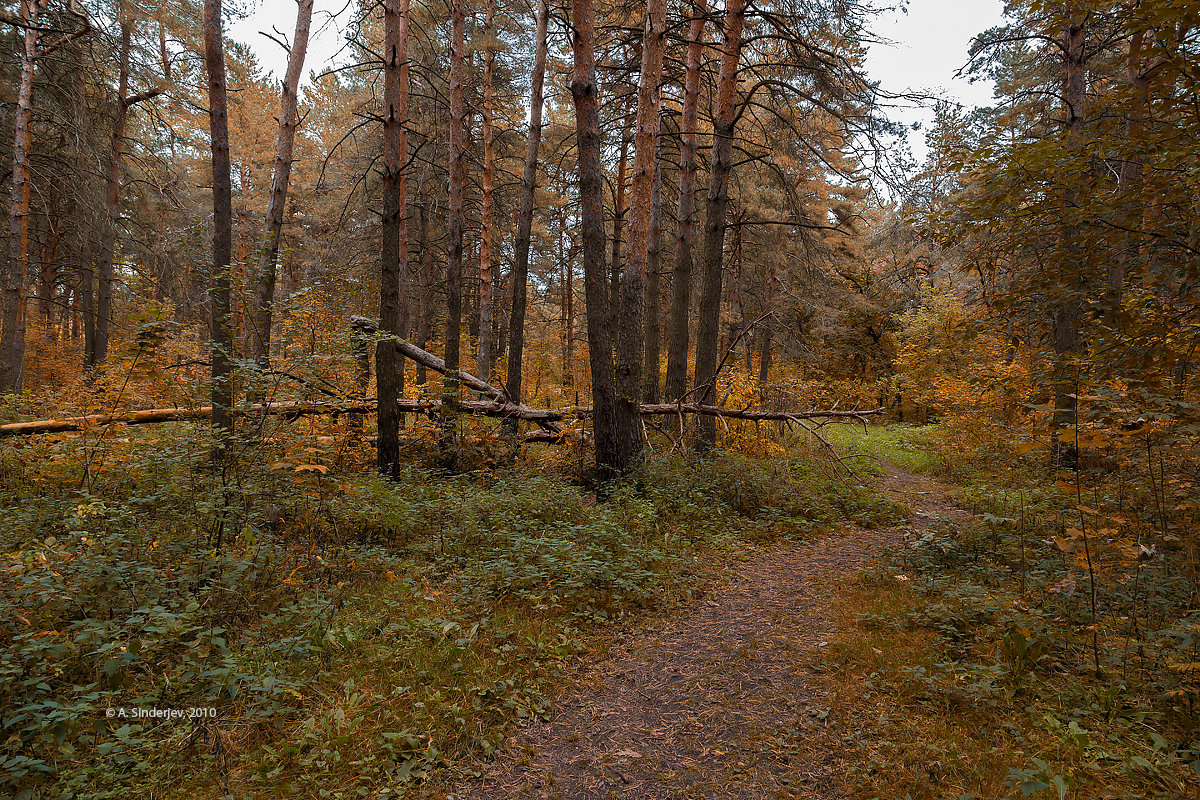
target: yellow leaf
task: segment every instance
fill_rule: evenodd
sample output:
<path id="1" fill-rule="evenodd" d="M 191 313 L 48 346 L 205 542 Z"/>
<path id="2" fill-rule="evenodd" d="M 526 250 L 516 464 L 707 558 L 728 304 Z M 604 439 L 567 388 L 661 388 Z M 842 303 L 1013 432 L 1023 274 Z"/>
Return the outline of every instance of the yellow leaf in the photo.
<path id="1" fill-rule="evenodd" d="M 300 464 L 295 466 L 294 471 L 298 473 L 301 472 L 318 472 L 325 475 L 328 471 L 328 467 L 321 464 Z"/>

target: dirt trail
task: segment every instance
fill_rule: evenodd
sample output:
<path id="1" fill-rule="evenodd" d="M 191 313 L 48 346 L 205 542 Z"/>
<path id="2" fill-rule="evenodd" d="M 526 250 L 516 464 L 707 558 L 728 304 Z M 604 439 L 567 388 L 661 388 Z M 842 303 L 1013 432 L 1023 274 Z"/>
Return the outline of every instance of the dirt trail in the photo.
<path id="1" fill-rule="evenodd" d="M 838 762 L 837 731 L 826 727 L 814 676 L 806 668 L 833 632 L 835 615 L 828 587 L 853 575 L 878 558 L 879 550 L 901 545 L 900 532 L 851 529 L 814 542 L 773 550 L 738 566 L 735 578 L 652 629 L 616 641 L 608 657 L 589 666 L 578 684 L 557 698 L 554 718 L 513 734 L 499 759 L 481 767 L 485 774 L 472 785 L 453 794 L 480 799 L 525 798 L 823 798 L 836 796 L 827 788 Z M 931 481 L 889 466 L 882 487 L 915 511 L 914 527 L 927 517 L 957 515 L 939 487 Z"/>

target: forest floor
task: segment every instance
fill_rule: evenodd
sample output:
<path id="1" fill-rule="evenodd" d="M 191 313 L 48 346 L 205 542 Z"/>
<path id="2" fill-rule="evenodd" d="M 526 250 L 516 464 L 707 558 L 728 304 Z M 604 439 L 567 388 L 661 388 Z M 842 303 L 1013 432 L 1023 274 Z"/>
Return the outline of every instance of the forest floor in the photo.
<path id="1" fill-rule="evenodd" d="M 736 798 L 839 797 L 854 789 L 845 781 L 843 736 L 849 735 L 829 713 L 831 686 L 819 667 L 823 653 L 845 616 L 838 587 L 903 545 L 905 532 L 921 531 L 932 517 L 967 520 L 937 482 L 888 465 L 880 489 L 911 510 L 913 519 L 909 528 L 874 531 L 846 526 L 814 541 L 771 550 L 736 566 L 728 580 L 680 610 L 618 635 L 604 658 L 581 665 L 554 700 L 557 713 L 512 734 L 497 760 L 475 764 L 474 773 L 449 795 L 495 800 L 502 798 Z"/>

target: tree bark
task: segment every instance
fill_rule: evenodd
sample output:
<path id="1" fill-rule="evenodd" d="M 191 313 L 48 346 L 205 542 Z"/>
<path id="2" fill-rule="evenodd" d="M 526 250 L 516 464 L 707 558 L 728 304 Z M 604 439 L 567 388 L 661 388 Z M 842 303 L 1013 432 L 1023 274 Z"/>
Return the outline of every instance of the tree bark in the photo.
<path id="1" fill-rule="evenodd" d="M 485 380 L 489 380 L 494 352 L 493 341 L 493 298 L 495 281 L 493 257 L 493 228 L 495 172 L 495 150 L 493 137 L 494 91 L 493 87 L 495 55 L 492 39 L 495 34 L 495 0 L 486 0 L 484 35 L 485 40 L 482 117 L 482 136 L 483 160 L 481 178 L 481 220 L 479 262 L 480 268 L 479 305 L 478 374 Z"/>
<path id="2" fill-rule="evenodd" d="M 22 386 L 25 339 L 24 288 L 28 256 L 28 220 L 30 201 L 29 151 L 31 136 L 30 125 L 32 114 L 33 83 L 36 66 L 38 21 L 43 7 L 42 0 L 22 0 L 22 19 L 26 25 L 23 37 L 24 49 L 16 103 L 9 218 L 9 239 L 2 300 L 0 304 L 0 394 L 21 392 Z"/>
<path id="3" fill-rule="evenodd" d="M 667 398 L 679 398 L 687 391 L 689 331 L 691 305 L 693 222 L 695 203 L 699 93 L 704 27 L 707 14 L 706 0 L 694 0 L 687 54 L 681 124 L 681 144 L 679 178 L 679 198 L 677 212 L 677 228 L 668 339 L 668 359 L 665 392 Z"/>
<path id="4" fill-rule="evenodd" d="M 604 233 L 602 203 L 603 186 L 600 142 L 598 89 L 595 78 L 594 13 L 592 0 L 573 0 L 571 9 L 573 69 L 571 92 L 575 111 L 581 208 L 581 224 L 593 406 L 593 426 L 598 477 L 602 482 L 619 473 L 618 439 L 615 420 L 612 349 L 608 315 L 608 293 L 604 260 Z"/>
<path id="5" fill-rule="evenodd" d="M 647 256 L 647 275 L 645 337 L 645 356 L 643 402 L 656 403 L 660 402 L 661 332 L 660 314 L 661 300 L 661 253 L 662 249 L 661 206 L 662 163 L 656 154 L 654 180 L 651 194 L 649 238 Z"/>
<path id="6" fill-rule="evenodd" d="M 750 346 L 749 337 L 741 335 L 747 323 L 742 295 L 743 269 L 742 255 L 743 251 L 742 228 L 736 223 L 741 221 L 742 215 L 737 211 L 733 213 L 735 224 L 731 236 L 729 261 L 730 265 L 731 279 L 728 284 L 729 308 L 728 342 L 730 346 L 740 338 L 745 347 L 744 355 L 748 367 L 750 358 Z"/>
<path id="7" fill-rule="evenodd" d="M 620 467 L 625 472 L 636 466 L 643 450 L 643 437 L 639 409 L 643 388 L 645 336 L 645 289 L 657 155 L 657 140 L 660 121 L 660 87 L 666 35 L 666 0 L 648 0 L 643 42 L 641 68 L 638 86 L 629 241 L 621 281 L 617 355 L 615 366 L 617 427 L 619 431 Z"/>
<path id="8" fill-rule="evenodd" d="M 630 141 L 628 128 L 623 126 L 621 133 L 621 145 L 617 180 L 614 192 L 613 222 L 609 281 L 609 313 L 611 330 L 616 331 L 620 304 L 620 287 L 622 268 L 622 252 L 624 220 L 627 209 L 625 197 L 627 180 L 628 156 Z M 623 116 L 628 119 L 628 113 Z"/>
<path id="9" fill-rule="evenodd" d="M 128 108 L 127 98 L 130 49 L 133 22 L 123 17 L 120 22 L 120 34 L 117 96 L 109 157 L 105 172 L 105 213 L 103 233 L 100 238 L 100 247 L 95 304 L 94 348 L 91 352 L 92 361 L 84 366 L 91 368 L 106 361 L 110 335 L 112 288 L 116 240 L 120 224 L 120 165 Z"/>
<path id="10" fill-rule="evenodd" d="M 1083 315 L 1082 295 L 1085 288 L 1083 256 L 1078 230 L 1072 219 L 1078 204 L 1078 191 L 1074 182 L 1082 178 L 1074 171 L 1074 165 L 1069 165 L 1064 175 L 1064 185 L 1061 199 L 1063 220 L 1059 235 L 1059 284 L 1063 293 L 1052 314 L 1052 339 L 1056 357 L 1055 394 L 1052 428 L 1051 460 L 1057 466 L 1072 466 L 1076 448 L 1062 445 L 1058 433 L 1075 425 L 1077 390 L 1069 360 L 1080 348 L 1079 330 Z M 1063 85 L 1064 114 L 1063 133 L 1069 151 L 1077 151 L 1083 145 L 1080 135 L 1083 124 L 1086 83 L 1085 43 L 1087 30 L 1086 22 L 1069 23 L 1064 33 L 1063 47 L 1066 58 Z"/>
<path id="11" fill-rule="evenodd" d="M 728 181 L 731 163 L 738 65 L 740 60 L 745 13 L 745 0 L 727 0 L 723 49 L 717 84 L 716 111 L 714 115 L 713 151 L 710 169 L 704 249 L 702 255 L 703 271 L 698 325 L 695 382 L 700 404 L 711 404 L 716 392 L 717 348 L 719 337 L 720 306 L 722 293 L 722 263 L 728 199 Z M 702 417 L 698 426 L 700 446 L 714 446 L 716 441 L 716 427 L 714 418 Z"/>
<path id="12" fill-rule="evenodd" d="M 512 286 L 512 302 L 510 320 L 506 387 L 511 400 L 520 403 L 522 395 L 522 379 L 529 258 L 533 215 L 536 197 L 536 181 L 544 102 L 544 84 L 547 56 L 549 0 L 539 0 L 536 23 L 534 62 L 531 77 L 530 124 L 527 140 L 517 232 L 514 244 L 514 263 L 511 276 Z"/>
<path id="13" fill-rule="evenodd" d="M 39 239 L 39 268 L 37 272 L 37 306 L 39 315 L 49 324 L 52 319 L 54 307 L 53 300 L 57 285 L 58 256 L 62 222 L 63 217 L 58 214 L 50 213 L 45 218 L 45 226 L 41 229 Z M 53 208 L 57 205 L 56 200 L 57 192 L 52 188 L 48 207 Z"/>
<path id="14" fill-rule="evenodd" d="M 407 303 L 403 295 L 407 274 L 407 182 L 406 178 L 408 105 L 408 53 L 409 0 L 384 0 L 384 96 L 383 135 L 384 164 L 382 199 L 380 329 L 398 337 L 407 334 Z M 377 468 L 383 476 L 395 476 L 399 469 L 399 416 L 395 402 L 403 393 L 403 360 L 389 341 L 380 341 L 376 349 L 376 377 L 379 399 L 377 419 L 378 436 Z"/>
<path id="15" fill-rule="evenodd" d="M 574 245 L 564 247 L 566 228 L 566 208 L 560 208 L 558 219 L 558 259 L 562 269 L 563 349 L 563 373 L 562 380 L 564 389 L 572 389 L 574 385 L 574 352 L 575 336 L 574 321 L 575 317 L 574 304 Z M 565 179 L 563 190 L 565 194 Z"/>
<path id="16" fill-rule="evenodd" d="M 204 57 L 208 79 L 207 83 L 213 188 L 213 270 L 210 280 L 212 354 L 211 369 L 212 424 L 218 440 L 217 457 L 222 457 L 227 452 L 226 441 L 233 433 L 232 333 L 230 315 L 230 266 L 232 242 L 232 204 L 231 167 L 228 130 L 226 70 L 224 61 L 221 0 L 204 0 Z"/>
<path id="17" fill-rule="evenodd" d="M 87 103 L 86 86 L 83 68 L 83 49 L 81 44 L 75 48 L 76 70 L 74 93 L 75 117 L 76 167 L 79 179 L 74 189 L 74 201 L 71 215 L 76 225 L 77 257 L 78 269 L 76 294 L 84 341 L 84 369 L 95 363 L 95 332 L 94 277 L 92 259 L 93 216 L 90 207 L 90 189 L 86 127 L 87 121 Z"/>
<path id="18" fill-rule="evenodd" d="M 276 266 L 279 250 L 293 158 L 295 134 L 298 123 L 298 89 L 307 51 L 314 0 L 299 0 L 294 36 L 284 77 L 281 83 L 281 93 L 276 150 L 270 194 L 265 220 L 263 239 L 259 254 L 255 292 L 254 331 L 251 337 L 251 357 L 262 366 L 269 366 L 270 361 L 273 308 L 277 271 Z"/>
<path id="19" fill-rule="evenodd" d="M 447 309 L 445 359 L 449 372 L 443 381 L 443 399 L 446 405 L 446 413 L 441 439 L 443 452 L 452 457 L 447 451 L 453 446 L 453 428 L 452 417 L 453 405 L 459 394 L 459 384 L 455 374 L 459 366 L 460 355 L 464 204 L 465 162 L 466 153 L 464 144 L 466 120 L 464 101 L 465 21 L 464 0 L 451 0 L 451 18 L 452 34 L 450 62 L 448 217 L 447 272 Z"/>
<path id="20" fill-rule="evenodd" d="M 433 255 L 429 240 L 429 202 L 426 194 L 423 176 L 418 185 L 418 240 L 417 245 L 420 256 L 418 278 L 416 337 L 418 346 L 424 349 L 427 345 L 430 332 L 430 319 L 431 307 L 430 296 L 431 286 L 434 281 L 433 268 Z M 417 385 L 425 385 L 427 379 L 425 365 L 417 363 L 415 380 Z"/>
<path id="21" fill-rule="evenodd" d="M 766 271 L 764 278 L 764 296 L 763 311 L 767 318 L 763 320 L 759 335 L 760 347 L 759 383 L 760 392 L 764 392 L 769 378 L 772 358 L 773 321 L 770 316 L 773 312 L 776 284 L 776 260 L 783 262 L 785 250 L 784 232 L 782 226 L 777 232 L 775 238 L 775 251 L 765 259 Z"/>

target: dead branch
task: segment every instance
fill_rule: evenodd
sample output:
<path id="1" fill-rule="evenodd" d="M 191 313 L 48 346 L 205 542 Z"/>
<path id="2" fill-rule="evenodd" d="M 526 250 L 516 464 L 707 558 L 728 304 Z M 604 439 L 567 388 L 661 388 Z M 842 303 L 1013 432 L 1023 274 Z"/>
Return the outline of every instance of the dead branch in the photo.
<path id="1" fill-rule="evenodd" d="M 0 426 L 0 438 L 75 431 L 102 425 L 115 424 L 137 425 L 210 419 L 212 411 L 211 405 L 189 408 L 167 408 L 13 423 Z M 700 414 L 732 419 L 785 421 L 799 424 L 804 420 L 867 422 L 870 417 L 883 413 L 885 408 L 863 411 L 812 410 L 802 412 L 758 411 L 694 404 L 642 404 L 641 413 L 646 417 L 689 414 Z M 455 402 L 456 408 L 465 413 L 533 422 L 547 430 L 546 442 L 562 435 L 557 423 L 590 416 L 592 412 L 588 407 L 542 409 L 495 400 L 463 400 Z M 236 415 L 275 415 L 291 418 L 313 415 L 369 412 L 375 409 L 375 401 L 343 403 L 301 402 L 258 403 L 233 410 Z M 441 400 L 399 399 L 398 404 L 401 413 L 434 413 L 442 406 Z"/>
<path id="2" fill-rule="evenodd" d="M 469 373 L 459 370 L 453 374 L 462 385 L 491 398 L 497 413 L 489 415 L 508 418 L 523 419 L 534 422 L 547 431 L 556 434 L 560 433 L 560 427 L 554 423 L 562 417 L 555 418 L 548 411 L 510 402 L 505 392 Z M 392 342 L 399 352 L 414 361 L 444 375 L 448 373 L 444 360 L 400 337 L 391 336 L 384 339 Z M 354 315 L 351 319 L 352 327 L 365 333 L 380 334 L 378 326 L 370 319 Z M 460 401 L 468 404 L 473 401 Z"/>

